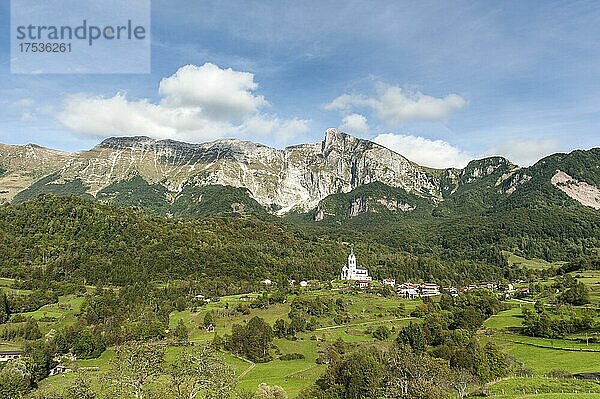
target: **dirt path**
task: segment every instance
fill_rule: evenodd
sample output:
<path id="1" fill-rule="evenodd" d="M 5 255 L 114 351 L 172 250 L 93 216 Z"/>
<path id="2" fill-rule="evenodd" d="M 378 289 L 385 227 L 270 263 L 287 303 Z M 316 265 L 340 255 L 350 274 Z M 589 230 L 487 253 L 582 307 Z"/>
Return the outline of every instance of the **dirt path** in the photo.
<path id="1" fill-rule="evenodd" d="M 352 324 L 343 324 L 325 327 L 316 328 L 315 331 L 321 331 L 340 328 L 346 327 L 350 327 L 380 323 L 390 322 L 395 321 L 413 319 L 413 317 L 404 317 L 402 318 L 397 318 L 385 320 L 378 320 L 358 323 Z"/>
<path id="2" fill-rule="evenodd" d="M 256 367 L 256 363 L 242 357 L 236 355 L 232 355 L 239 359 L 251 365 L 239 375 L 238 378 L 239 379 L 243 378 L 244 376 L 250 372 Z"/>
<path id="3" fill-rule="evenodd" d="M 294 376 L 302 373 L 317 367 L 317 364 L 314 364 L 304 369 L 297 371 L 296 371 L 285 376 L 285 378 L 293 378 Z"/>

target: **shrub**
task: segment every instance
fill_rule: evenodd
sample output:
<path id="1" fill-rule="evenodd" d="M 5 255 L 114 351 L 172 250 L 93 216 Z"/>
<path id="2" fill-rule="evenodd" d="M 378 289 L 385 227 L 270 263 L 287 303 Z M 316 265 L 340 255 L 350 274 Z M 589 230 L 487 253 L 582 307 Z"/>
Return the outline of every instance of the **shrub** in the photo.
<path id="1" fill-rule="evenodd" d="M 562 369 L 554 369 L 545 374 L 546 377 L 555 378 L 572 378 L 572 374 L 567 371 Z"/>
<path id="2" fill-rule="evenodd" d="M 292 353 L 288 354 L 285 354 L 279 357 L 280 360 L 285 361 L 295 360 L 304 359 L 305 357 L 303 354 L 299 353 Z"/>

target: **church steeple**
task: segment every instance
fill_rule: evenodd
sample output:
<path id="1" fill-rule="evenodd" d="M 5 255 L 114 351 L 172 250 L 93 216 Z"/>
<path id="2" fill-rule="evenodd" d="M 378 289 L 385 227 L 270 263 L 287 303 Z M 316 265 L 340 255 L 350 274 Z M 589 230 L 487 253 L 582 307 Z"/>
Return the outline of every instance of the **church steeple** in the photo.
<path id="1" fill-rule="evenodd" d="M 342 267 L 340 276 L 342 280 L 352 280 L 356 281 L 365 282 L 371 281 L 371 277 L 370 277 L 366 268 L 357 266 L 357 262 L 353 247 L 352 245 L 350 252 L 348 256 L 347 263 Z"/>
<path id="2" fill-rule="evenodd" d="M 348 257 L 348 268 L 351 270 L 355 270 L 356 268 L 356 258 L 353 249 L 353 247 L 351 247 L 351 251 Z"/>

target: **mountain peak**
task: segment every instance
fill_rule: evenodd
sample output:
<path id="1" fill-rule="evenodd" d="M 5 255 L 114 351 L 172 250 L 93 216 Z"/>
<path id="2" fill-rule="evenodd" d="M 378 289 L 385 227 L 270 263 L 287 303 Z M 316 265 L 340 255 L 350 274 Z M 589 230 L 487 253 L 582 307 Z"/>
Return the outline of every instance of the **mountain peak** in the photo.
<path id="1" fill-rule="evenodd" d="M 348 134 L 343 132 L 336 128 L 327 128 L 325 132 L 325 140 L 342 140 L 348 137 L 352 137 Z"/>
<path id="2" fill-rule="evenodd" d="M 325 137 L 322 143 L 322 152 L 325 153 L 333 147 L 342 142 L 349 136 L 337 129 L 333 128 L 328 128 L 325 133 Z"/>
<path id="3" fill-rule="evenodd" d="M 102 141 L 98 146 L 102 148 L 111 148 L 118 149 L 129 148 L 144 145 L 152 144 L 157 141 L 146 136 L 119 136 L 117 137 L 110 137 Z"/>
<path id="4" fill-rule="evenodd" d="M 501 156 L 489 156 L 481 159 L 471 160 L 464 169 L 468 169 L 471 168 L 484 166 L 486 167 L 490 166 L 495 167 L 505 166 L 511 168 L 516 166 L 511 162 L 507 159 Z"/>
<path id="5" fill-rule="evenodd" d="M 358 138 L 343 132 L 335 128 L 328 128 L 325 133 L 325 137 L 321 144 L 322 153 L 326 155 L 335 149 L 339 151 L 354 150 L 357 146 L 362 144 L 367 148 L 372 148 L 372 146 L 377 146 L 382 147 L 377 144 L 365 139 Z"/>

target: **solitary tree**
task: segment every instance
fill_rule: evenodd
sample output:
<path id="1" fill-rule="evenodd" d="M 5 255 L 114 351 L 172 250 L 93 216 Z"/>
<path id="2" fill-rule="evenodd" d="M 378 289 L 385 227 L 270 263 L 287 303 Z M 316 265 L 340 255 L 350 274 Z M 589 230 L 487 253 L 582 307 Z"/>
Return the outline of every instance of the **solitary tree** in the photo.
<path id="1" fill-rule="evenodd" d="M 145 397 L 147 384 L 159 376 L 162 370 L 162 365 L 164 361 L 164 348 L 158 344 L 133 341 L 116 349 L 116 355 L 112 363 L 112 369 L 108 376 L 109 381 L 118 391 L 121 396 L 129 395 L 133 394 L 136 399 L 144 399 Z"/>
<path id="2" fill-rule="evenodd" d="M 171 389 L 177 399 L 195 399 L 200 397 L 214 399 L 224 399 L 229 397 L 234 390 L 235 386 L 235 379 L 233 369 L 216 356 L 213 350 L 207 346 L 198 352 L 189 350 L 182 352 L 168 368 Z"/>
<path id="3" fill-rule="evenodd" d="M 203 321 L 204 326 L 207 327 L 212 324 L 214 324 L 214 318 L 213 313 L 212 311 L 208 311 L 205 315 Z"/>
<path id="4" fill-rule="evenodd" d="M 414 353 L 408 346 L 401 348 L 394 348 L 386 354 L 385 359 L 386 364 L 385 370 L 382 397 L 389 398 L 430 399 L 445 397 L 452 376 L 452 372 L 447 362 L 441 359 L 436 359 L 424 353 Z"/>
<path id="5" fill-rule="evenodd" d="M 8 362 L 0 372 L 0 397 L 8 399 L 21 399 L 30 390 L 31 386 L 32 375 L 28 370 L 26 363 L 20 360 L 14 360 Z"/>
<path id="6" fill-rule="evenodd" d="M 179 319 L 178 325 L 174 328 L 173 333 L 173 337 L 180 342 L 184 342 L 188 341 L 188 330 L 184 323 L 182 319 Z"/>
<path id="7" fill-rule="evenodd" d="M 256 399 L 287 399 L 288 397 L 285 391 L 282 387 L 278 386 L 270 386 L 264 383 L 261 383 L 258 389 L 253 398 Z"/>
<path id="8" fill-rule="evenodd" d="M 451 387 L 456 391 L 460 399 L 465 398 L 468 393 L 469 385 L 477 382 L 477 379 L 469 371 L 462 369 L 458 369 L 453 372 L 452 377 L 454 377 L 449 379 Z"/>

